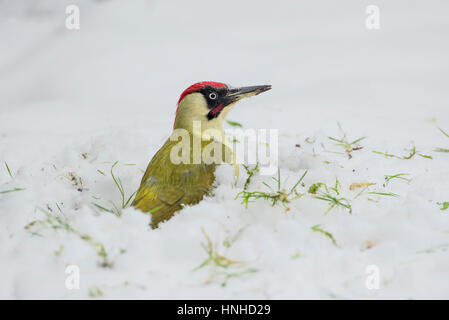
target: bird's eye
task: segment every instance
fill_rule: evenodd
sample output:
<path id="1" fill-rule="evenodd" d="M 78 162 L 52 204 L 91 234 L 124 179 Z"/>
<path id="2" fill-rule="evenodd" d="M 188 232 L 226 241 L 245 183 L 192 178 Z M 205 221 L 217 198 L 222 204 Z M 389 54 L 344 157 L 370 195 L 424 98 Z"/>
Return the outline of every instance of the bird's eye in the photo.
<path id="1" fill-rule="evenodd" d="M 217 98 L 217 94 L 213 92 L 214 93 L 210 93 L 209 96 L 210 99 L 215 100 Z"/>

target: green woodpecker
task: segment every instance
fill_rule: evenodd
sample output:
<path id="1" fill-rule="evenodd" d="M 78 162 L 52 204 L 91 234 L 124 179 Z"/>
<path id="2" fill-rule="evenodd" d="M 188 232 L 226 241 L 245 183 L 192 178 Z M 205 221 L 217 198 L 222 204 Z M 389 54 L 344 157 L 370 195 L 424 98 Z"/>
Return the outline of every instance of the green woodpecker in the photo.
<path id="1" fill-rule="evenodd" d="M 154 156 L 148 165 L 132 205 L 141 210 L 151 214 L 152 218 L 151 227 L 156 228 L 160 222 L 170 219 L 175 213 L 186 205 L 194 205 L 201 201 L 205 195 L 210 194 L 215 178 L 214 173 L 216 167 L 221 160 L 236 164 L 232 149 L 224 136 L 223 122 L 229 112 L 240 99 L 252 96 L 271 89 L 271 85 L 254 86 L 234 88 L 223 83 L 206 81 L 194 84 L 186 89 L 180 96 L 176 113 L 173 132 L 170 137 Z M 179 137 L 183 138 L 179 132 L 186 132 L 188 137 L 183 146 L 187 146 L 187 153 L 183 155 L 183 161 L 174 160 L 179 154 Z M 204 151 L 213 144 L 219 143 L 223 152 L 215 152 L 213 147 L 210 154 L 215 161 L 211 161 L 204 158 Z M 212 138 L 206 132 L 215 132 Z M 232 160 L 227 156 L 232 152 Z M 181 149 L 181 154 L 186 151 Z"/>

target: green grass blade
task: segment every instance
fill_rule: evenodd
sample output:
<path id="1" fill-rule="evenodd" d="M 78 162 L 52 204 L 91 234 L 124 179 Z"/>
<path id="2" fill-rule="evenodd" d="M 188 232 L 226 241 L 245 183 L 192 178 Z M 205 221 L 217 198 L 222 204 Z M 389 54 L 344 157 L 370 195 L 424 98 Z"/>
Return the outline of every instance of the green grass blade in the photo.
<path id="1" fill-rule="evenodd" d="M 366 137 L 362 137 L 358 139 L 357 139 L 350 143 L 350 145 L 356 144 L 361 141 L 365 139 L 366 139 Z"/>
<path id="2" fill-rule="evenodd" d="M 290 193 L 291 194 L 296 187 L 300 184 L 308 172 L 308 170 L 306 170 L 294 186 L 291 188 Z"/>
<path id="3" fill-rule="evenodd" d="M 126 208 L 133 197 L 137 192 L 137 190 L 132 194 L 131 195 L 128 199 L 124 205 L 123 209 L 124 209 Z"/>
<path id="4" fill-rule="evenodd" d="M 92 202 L 93 205 L 99 209 L 103 211 L 115 214 L 115 212 L 113 210 L 109 209 L 106 208 L 96 203 L 94 203 Z"/>
<path id="5" fill-rule="evenodd" d="M 333 245 L 337 246 L 338 248 L 338 245 L 333 235 L 329 232 L 323 229 L 322 229 L 320 224 L 318 224 L 311 227 L 311 229 L 312 231 L 320 233 L 324 235 L 332 241 Z"/>
<path id="6" fill-rule="evenodd" d="M 12 189 L 0 191 L 0 194 L 4 194 L 14 192 L 25 190 L 27 189 L 24 188 L 14 188 Z"/>
<path id="7" fill-rule="evenodd" d="M 385 181 L 388 182 L 393 179 L 400 179 L 409 182 L 412 180 L 404 177 L 409 175 L 411 174 L 405 173 L 397 173 L 399 174 L 391 175 L 385 175 Z"/>
<path id="8" fill-rule="evenodd" d="M 439 202 L 437 202 L 437 206 L 438 205 L 442 207 L 439 209 L 443 211 L 448 209 L 449 207 L 449 202 L 447 201 L 441 203 Z"/>
<path id="9" fill-rule="evenodd" d="M 332 141 L 342 144 L 344 144 L 343 140 L 334 138 L 329 136 L 328 135 L 328 139 L 332 140 Z"/>
<path id="10" fill-rule="evenodd" d="M 384 196 L 399 197 L 401 197 L 397 194 L 393 193 L 377 192 L 374 192 L 374 191 L 372 192 L 367 192 L 367 194 L 381 195 Z"/>
<path id="11" fill-rule="evenodd" d="M 445 136 L 449 138 L 449 134 L 444 131 L 440 128 L 438 126 L 438 128 Z"/>
<path id="12" fill-rule="evenodd" d="M 116 178 L 113 172 L 114 167 L 117 165 L 118 161 L 116 161 L 112 166 L 110 172 L 111 175 L 113 180 L 119 191 L 121 195 L 122 199 L 122 208 L 124 205 L 124 201 L 125 203 L 124 196 L 125 198 L 124 193 L 122 186 L 122 185 L 119 179 L 116 179 Z"/>
<path id="13" fill-rule="evenodd" d="M 230 125 L 234 127 L 243 127 L 243 125 L 237 122 L 229 120 L 226 120 L 226 122 Z"/>
<path id="14" fill-rule="evenodd" d="M 12 172 L 11 171 L 6 161 L 4 162 L 8 173 L 9 173 L 10 177 L 13 178 Z"/>
<path id="15" fill-rule="evenodd" d="M 280 168 L 278 168 L 278 182 L 277 180 L 278 184 L 278 192 L 281 188 L 281 184 L 280 175 Z"/>
<path id="16" fill-rule="evenodd" d="M 263 182 L 263 184 L 273 191 L 275 190 L 269 185 L 265 182 Z"/>

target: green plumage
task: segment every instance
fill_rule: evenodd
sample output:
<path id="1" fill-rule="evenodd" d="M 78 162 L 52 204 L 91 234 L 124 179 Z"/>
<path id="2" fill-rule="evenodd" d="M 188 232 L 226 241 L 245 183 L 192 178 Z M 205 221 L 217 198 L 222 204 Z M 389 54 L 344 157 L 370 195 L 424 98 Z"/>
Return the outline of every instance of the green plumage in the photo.
<path id="1" fill-rule="evenodd" d="M 156 228 L 160 222 L 170 219 L 176 211 L 182 209 L 183 205 L 193 205 L 199 202 L 211 191 L 215 178 L 214 174 L 217 164 L 193 164 L 193 159 L 192 152 L 190 152 L 190 164 L 174 164 L 170 159 L 170 155 L 171 149 L 179 142 L 167 140 L 161 148 L 154 156 L 149 164 L 143 177 L 135 198 L 132 205 L 145 212 L 151 213 L 152 217 L 152 227 Z M 202 149 L 210 142 L 202 142 Z"/>

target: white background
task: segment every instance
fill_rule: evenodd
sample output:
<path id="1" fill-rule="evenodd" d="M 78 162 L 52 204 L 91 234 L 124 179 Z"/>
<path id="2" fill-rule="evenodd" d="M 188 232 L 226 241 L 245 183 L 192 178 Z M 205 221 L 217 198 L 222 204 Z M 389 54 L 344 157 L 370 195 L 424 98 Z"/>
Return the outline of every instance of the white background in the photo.
<path id="1" fill-rule="evenodd" d="M 436 202 L 449 201 L 449 153 L 434 152 L 436 147 L 449 148 L 449 140 L 436 127 L 449 132 L 449 3 L 443 1 L 120 1 L 0 1 L 0 191 L 18 187 L 27 189 L 0 195 L 0 298 L 85 298 L 90 297 L 127 298 L 448 298 L 449 211 L 442 211 Z M 148 228 L 149 217 L 128 207 L 119 218 L 94 208 L 94 196 L 104 207 L 120 201 L 120 196 L 108 172 L 113 162 L 119 161 L 114 172 L 121 178 L 127 196 L 137 188 L 146 165 L 171 131 L 177 99 L 186 86 L 205 79 L 237 85 L 272 84 L 273 90 L 240 103 L 228 117 L 243 124 L 245 128 L 279 128 L 279 157 L 282 181 L 288 189 L 307 168 L 304 191 L 316 181 L 333 185 L 336 177 L 342 183 L 342 195 L 352 201 L 353 215 L 337 208 L 326 214 L 327 204 L 308 195 L 291 203 L 289 213 L 261 199 L 245 208 L 235 196 L 242 189 L 246 176 L 242 168 L 238 186 L 232 186 L 232 168 L 223 165 L 218 171 L 215 194 L 196 206 L 185 209 L 156 231 Z M 74 234 L 61 230 L 42 230 L 37 237 L 23 227 L 44 215 L 37 208 L 50 208 L 58 216 L 57 202 L 72 227 L 104 244 L 113 264 L 112 268 L 100 267 L 95 249 Z M 221 270 L 209 265 L 192 273 L 207 256 L 200 243 L 205 241 L 201 228 L 210 236 L 220 254 L 244 264 L 229 266 L 227 273 L 257 268 L 257 272 L 230 278 L 223 288 Z M 337 122 L 341 123 L 351 141 L 366 135 L 362 150 L 353 152 L 353 158 L 327 151 L 343 151 L 326 137 L 339 137 Z M 349 184 L 363 182 L 377 183 L 369 191 L 394 192 L 401 197 L 365 196 L 352 200 L 359 191 L 349 191 Z M 81 10 L 81 30 L 72 31 L 65 29 L 65 6 L 74 2 Z M 80 266 L 80 290 L 66 290 L 64 268 L 72 264 Z M 365 28 L 366 6 L 372 4 L 380 7 L 380 31 Z M 365 268 L 372 264 L 380 266 L 380 290 L 367 290 Z M 373 150 L 405 156 L 415 144 L 419 153 L 432 156 L 432 160 L 417 155 L 408 161 L 374 154 Z M 270 177 L 256 176 L 249 189 L 267 191 L 262 182 L 274 183 Z M 384 176 L 406 172 L 411 182 L 395 179 L 383 188 Z M 334 235 L 338 248 L 322 233 L 312 232 L 310 227 L 317 224 Z M 243 229 L 240 236 L 229 249 L 222 242 Z M 82 192 L 71 179 L 82 179 Z M 7 161 L 14 178 L 5 170 Z"/>

